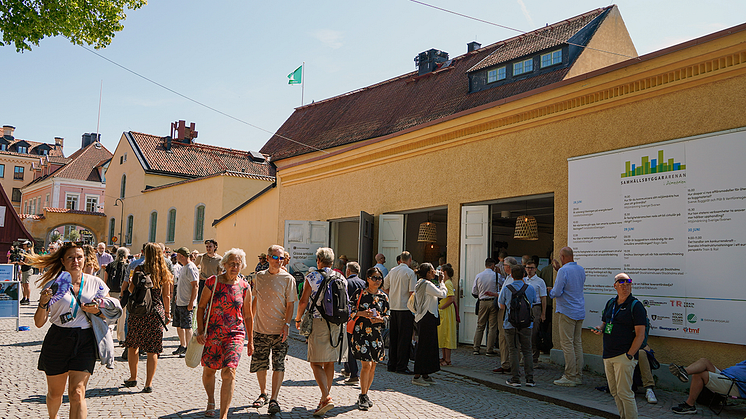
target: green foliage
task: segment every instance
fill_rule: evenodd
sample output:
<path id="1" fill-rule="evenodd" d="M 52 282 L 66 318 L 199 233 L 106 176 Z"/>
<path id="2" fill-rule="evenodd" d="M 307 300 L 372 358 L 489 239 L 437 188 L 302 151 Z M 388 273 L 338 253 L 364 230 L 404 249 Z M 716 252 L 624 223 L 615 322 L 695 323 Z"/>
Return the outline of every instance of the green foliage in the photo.
<path id="1" fill-rule="evenodd" d="M 50 242 L 55 242 L 61 238 L 61 234 L 56 230 L 54 231 L 53 231 L 50 238 Z"/>
<path id="2" fill-rule="evenodd" d="M 78 242 L 80 239 L 80 234 L 78 230 L 74 229 L 69 231 L 67 239 L 68 239 L 72 242 Z"/>
<path id="3" fill-rule="evenodd" d="M 109 45 L 116 32 L 120 31 L 124 28 L 122 21 L 126 18 L 125 9 L 135 10 L 146 4 L 146 0 L 0 0 L 0 30 L 3 36 L 0 46 L 14 44 L 18 52 L 32 49 L 31 45 L 38 46 L 40 40 L 46 37 L 62 35 L 69 39 L 71 43 L 80 45 L 87 44 L 99 48 Z"/>

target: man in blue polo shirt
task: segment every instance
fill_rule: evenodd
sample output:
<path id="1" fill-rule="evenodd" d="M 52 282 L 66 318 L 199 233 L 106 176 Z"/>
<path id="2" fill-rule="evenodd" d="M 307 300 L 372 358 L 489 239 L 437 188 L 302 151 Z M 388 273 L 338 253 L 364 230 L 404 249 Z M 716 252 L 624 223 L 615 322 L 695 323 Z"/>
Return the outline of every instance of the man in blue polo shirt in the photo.
<path id="1" fill-rule="evenodd" d="M 555 385 L 572 387 L 582 384 L 581 372 L 584 365 L 581 335 L 583 322 L 585 317 L 585 304 L 583 290 L 586 276 L 583 268 L 574 262 L 572 248 L 565 247 L 560 250 L 560 261 L 562 265 L 558 270 L 554 288 L 548 288 L 550 298 L 554 299 L 556 303 L 556 310 L 559 327 L 560 346 L 563 352 L 565 364 L 564 373 L 562 377 L 554 381 Z"/>

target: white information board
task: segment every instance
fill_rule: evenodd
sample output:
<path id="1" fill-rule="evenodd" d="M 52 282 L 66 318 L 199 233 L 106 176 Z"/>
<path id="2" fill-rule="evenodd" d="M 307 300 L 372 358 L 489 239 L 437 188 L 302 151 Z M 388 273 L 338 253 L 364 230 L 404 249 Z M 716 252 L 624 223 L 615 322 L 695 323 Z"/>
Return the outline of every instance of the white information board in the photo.
<path id="1" fill-rule="evenodd" d="M 633 280 L 633 294 L 645 304 L 651 322 L 651 335 L 730 343 L 746 344 L 746 330 L 743 326 L 743 315 L 746 311 L 746 281 L 739 276 L 743 271 L 743 257 L 746 251 L 746 128 L 569 160 L 568 240 L 577 262 L 586 269 L 586 326 L 598 326 L 605 302 L 614 295 L 613 278 L 618 272 L 627 272 Z"/>

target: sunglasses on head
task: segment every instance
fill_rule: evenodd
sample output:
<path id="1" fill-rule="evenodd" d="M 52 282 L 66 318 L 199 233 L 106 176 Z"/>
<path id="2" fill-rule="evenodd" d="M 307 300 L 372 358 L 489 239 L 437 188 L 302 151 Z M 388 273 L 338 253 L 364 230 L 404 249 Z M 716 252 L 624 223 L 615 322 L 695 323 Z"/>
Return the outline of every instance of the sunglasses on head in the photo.
<path id="1" fill-rule="evenodd" d="M 631 284 L 632 282 L 631 278 L 621 278 L 615 281 L 617 283 L 623 284 L 627 283 Z"/>
<path id="2" fill-rule="evenodd" d="M 269 257 L 274 260 L 283 260 L 285 259 L 284 256 L 270 255 Z"/>

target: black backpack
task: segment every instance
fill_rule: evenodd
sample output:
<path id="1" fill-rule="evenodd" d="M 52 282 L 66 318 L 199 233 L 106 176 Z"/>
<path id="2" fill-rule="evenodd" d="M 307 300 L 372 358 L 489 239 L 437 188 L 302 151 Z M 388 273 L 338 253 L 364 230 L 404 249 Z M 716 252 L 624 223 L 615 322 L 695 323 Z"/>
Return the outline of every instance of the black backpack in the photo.
<path id="1" fill-rule="evenodd" d="M 108 275 L 108 280 L 107 285 L 112 292 L 121 292 L 121 285 L 123 281 L 124 275 L 127 265 L 124 260 L 120 262 L 112 262 L 106 266 L 106 270 Z"/>
<path id="2" fill-rule="evenodd" d="M 317 271 L 322 275 L 324 279 L 320 285 L 317 294 L 317 298 L 321 300 L 319 306 L 315 307 L 327 322 L 339 325 L 346 323 L 349 319 L 350 310 L 349 307 L 349 299 L 345 282 L 342 276 L 338 272 L 332 271 L 330 275 L 324 269 Z"/>
<path id="3" fill-rule="evenodd" d="M 529 285 L 524 283 L 520 290 L 516 290 L 512 283 L 507 286 L 512 295 L 510 302 L 510 309 L 508 317 L 509 322 L 515 329 L 519 330 L 530 327 L 533 321 L 532 306 L 525 293 L 528 286 Z"/>
<path id="4" fill-rule="evenodd" d="M 131 280 L 134 284 L 134 290 L 129 297 L 127 308 L 130 316 L 144 316 L 150 313 L 153 307 L 153 300 L 151 292 L 153 284 L 150 274 L 145 273 L 139 269 L 138 269 L 133 272 Z"/>

